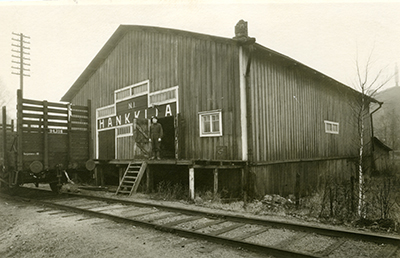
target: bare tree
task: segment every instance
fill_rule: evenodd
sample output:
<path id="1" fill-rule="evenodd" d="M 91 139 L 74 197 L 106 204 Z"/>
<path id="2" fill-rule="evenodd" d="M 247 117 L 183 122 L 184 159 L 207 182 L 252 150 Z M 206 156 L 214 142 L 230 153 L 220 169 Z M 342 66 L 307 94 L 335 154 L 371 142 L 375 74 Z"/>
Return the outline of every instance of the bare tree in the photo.
<path id="1" fill-rule="evenodd" d="M 1 79 L 0 77 L 0 106 L 0 107 L 5 105 L 9 103 L 9 99 L 8 92 L 5 85 Z"/>
<path id="2" fill-rule="evenodd" d="M 4 83 L 0 77 L 0 108 L 4 106 L 5 106 L 9 105 L 12 99 L 11 97 L 10 99 L 9 93 Z M 1 113 L 0 115 L 1 117 Z"/>
<path id="3" fill-rule="evenodd" d="M 360 66 L 358 55 L 356 59 L 356 80 L 354 84 L 355 88 L 361 93 L 358 98 L 353 107 L 356 115 L 355 117 L 358 130 L 357 134 L 358 158 L 357 164 L 358 170 L 358 199 L 357 212 L 360 217 L 365 217 L 365 174 L 368 167 L 365 160 L 366 152 L 369 152 L 367 144 L 370 142 L 371 137 L 369 137 L 366 125 L 370 120 L 371 112 L 370 114 L 371 103 L 375 102 L 381 105 L 383 104 L 373 99 L 378 91 L 388 83 L 392 77 L 382 78 L 384 73 L 385 68 L 376 70 L 374 71 L 372 56 L 373 51 L 372 50 L 366 61 L 364 67 Z M 369 129 L 373 131 L 373 128 Z"/>

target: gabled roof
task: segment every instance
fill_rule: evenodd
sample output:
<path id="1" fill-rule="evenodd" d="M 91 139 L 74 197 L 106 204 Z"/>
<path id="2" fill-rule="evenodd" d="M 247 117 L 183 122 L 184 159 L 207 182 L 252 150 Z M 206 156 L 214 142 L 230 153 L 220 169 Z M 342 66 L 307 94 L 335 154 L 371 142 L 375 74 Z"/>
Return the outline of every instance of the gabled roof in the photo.
<path id="1" fill-rule="evenodd" d="M 71 102 L 71 101 L 95 72 L 107 58 L 117 45 L 122 38 L 130 31 L 143 31 L 163 33 L 167 34 L 178 35 L 220 42 L 228 44 L 239 44 L 234 39 L 215 36 L 180 30 L 150 26 L 130 25 L 120 25 L 118 28 L 94 58 L 87 67 L 61 99 L 61 101 Z M 331 81 L 335 83 L 339 87 L 344 88 L 358 94 L 361 93 L 337 81 L 330 77 L 323 74 L 318 71 L 303 64 L 291 58 L 280 53 L 265 47 L 255 42 L 255 46 L 258 50 L 263 51 L 288 62 L 292 62 L 298 66 L 306 69 L 313 73 Z M 378 102 L 376 99 L 370 98 L 372 102 Z"/>

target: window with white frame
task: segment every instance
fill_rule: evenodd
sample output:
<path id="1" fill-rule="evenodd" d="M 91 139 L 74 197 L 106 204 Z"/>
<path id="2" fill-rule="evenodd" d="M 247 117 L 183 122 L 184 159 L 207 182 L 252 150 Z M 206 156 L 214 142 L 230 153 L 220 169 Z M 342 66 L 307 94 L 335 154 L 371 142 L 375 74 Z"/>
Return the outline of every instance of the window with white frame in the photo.
<path id="1" fill-rule="evenodd" d="M 335 134 L 339 134 L 339 123 L 325 120 L 324 122 L 325 124 L 325 132 L 328 133 Z"/>
<path id="2" fill-rule="evenodd" d="M 200 137 L 207 137 L 222 136 L 222 114 L 221 110 L 213 110 L 215 111 L 199 112 Z"/>

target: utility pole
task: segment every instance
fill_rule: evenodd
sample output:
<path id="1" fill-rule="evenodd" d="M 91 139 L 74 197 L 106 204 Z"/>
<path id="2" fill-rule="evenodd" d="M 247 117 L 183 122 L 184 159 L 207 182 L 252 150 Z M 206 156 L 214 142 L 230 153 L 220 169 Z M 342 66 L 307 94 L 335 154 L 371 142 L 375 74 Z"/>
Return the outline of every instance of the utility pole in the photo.
<path id="1" fill-rule="evenodd" d="M 30 41 L 25 41 L 30 39 L 31 38 L 21 33 L 13 33 L 15 32 L 11 33 L 16 36 L 18 36 L 18 38 L 12 38 L 12 42 L 13 41 L 17 43 L 12 43 L 12 48 L 13 46 L 12 52 L 18 53 L 16 55 L 12 54 L 12 58 L 13 58 L 12 62 L 20 66 L 12 66 L 12 69 L 16 69 L 14 70 L 16 71 L 11 73 L 20 76 L 20 88 L 22 94 L 23 92 L 23 77 L 26 76 L 30 77 L 31 76 L 25 72 L 30 72 L 30 69 L 26 69 L 25 66 L 30 66 L 30 64 L 26 62 L 31 61 L 29 60 L 31 59 L 27 57 L 31 54 L 29 52 L 25 52 L 25 50 L 30 50 L 30 48 L 26 46 L 28 45 L 29 47 Z"/>

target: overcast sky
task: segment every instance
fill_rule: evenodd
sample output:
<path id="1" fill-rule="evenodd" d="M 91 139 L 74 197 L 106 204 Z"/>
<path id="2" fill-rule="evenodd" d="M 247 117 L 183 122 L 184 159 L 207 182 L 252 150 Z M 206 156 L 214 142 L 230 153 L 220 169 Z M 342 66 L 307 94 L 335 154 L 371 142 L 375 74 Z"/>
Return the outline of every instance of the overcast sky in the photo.
<path id="1" fill-rule="evenodd" d="M 194 0 L 180 1 L 157 0 L 147 1 L 79 1 L 0 1 L 0 85 L 3 95 L 7 94 L 9 98 L 9 106 L 15 106 L 16 91 L 19 86 L 19 76 L 11 74 L 11 54 L 12 32 L 24 34 L 30 36 L 30 77 L 24 77 L 24 97 L 43 100 L 58 101 L 83 71 L 110 37 L 120 24 L 150 25 L 191 31 L 230 38 L 234 36 L 234 26 L 241 18 L 248 22 L 249 36 L 254 37 L 259 44 L 286 55 L 339 81 L 351 86 L 355 77 L 355 61 L 358 55 L 362 64 L 372 50 L 373 65 L 378 68 L 386 68 L 385 77 L 394 74 L 396 62 L 400 62 L 400 1 L 373 2 L 361 1 L 326 1 L 319 3 L 308 1 L 251 1 L 198 1 Z M 395 86 L 394 78 L 388 86 Z"/>

